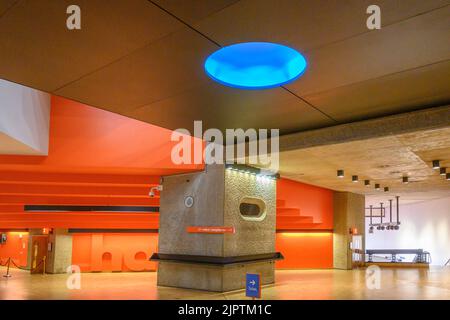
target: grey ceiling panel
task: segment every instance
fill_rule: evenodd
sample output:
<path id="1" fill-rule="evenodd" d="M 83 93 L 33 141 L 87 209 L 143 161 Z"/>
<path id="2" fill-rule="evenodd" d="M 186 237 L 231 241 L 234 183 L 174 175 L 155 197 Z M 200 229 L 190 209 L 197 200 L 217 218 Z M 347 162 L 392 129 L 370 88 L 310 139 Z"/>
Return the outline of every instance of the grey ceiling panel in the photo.
<path id="1" fill-rule="evenodd" d="M 56 94 L 82 101 L 95 106 L 104 107 L 124 114 L 138 107 L 171 97 L 209 80 L 203 70 L 203 63 L 207 56 L 214 51 L 217 47 L 190 29 L 184 28 L 145 47 L 96 72 L 89 75 L 55 92 Z"/>
<path id="2" fill-rule="evenodd" d="M 366 26 L 367 15 L 366 10 L 369 5 L 374 4 L 373 0 L 347 0 L 343 1 L 315 0 L 242 0 L 196 23 L 195 27 L 221 44 L 226 45 L 238 42 L 255 41 L 267 41 L 278 42 L 290 45 L 303 52 L 335 42 L 343 40 L 359 34 L 369 32 Z M 380 6 L 382 14 L 382 25 L 385 26 L 449 4 L 450 0 L 432 0 L 428 1 L 418 0 L 382 0 L 375 3 Z"/>
<path id="3" fill-rule="evenodd" d="M 448 65 L 442 62 L 450 59 L 450 0 L 377 0 L 382 12 L 382 30 L 369 31 L 366 27 L 366 7 L 374 2 L 370 0 L 331 1 L 327 0 L 217 0 L 211 1 L 189 0 L 130 0 L 124 1 L 82 0 L 77 1 L 82 11 L 82 30 L 70 31 L 65 28 L 66 7 L 73 2 L 64 0 L 20 1 L 11 8 L 12 0 L 2 0 L 0 4 L 0 77 L 114 112 L 168 128 L 191 127 L 193 120 L 204 120 L 206 127 L 229 128 L 238 127 L 279 128 L 285 133 L 332 125 L 334 119 L 343 122 L 426 107 L 448 101 Z M 248 91 L 229 88 L 215 83 L 203 73 L 203 60 L 219 47 L 214 43 L 225 45 L 242 41 L 269 41 L 287 44 L 305 53 L 309 64 L 305 75 L 286 87 L 291 93 L 282 88 L 258 91 Z"/>
<path id="4" fill-rule="evenodd" d="M 327 126 L 333 124 L 328 118 L 286 91 L 281 89 L 275 89 L 260 91 L 246 90 L 224 87 L 209 80 L 205 85 L 196 87 L 189 91 L 174 97 L 157 102 L 137 109 L 130 113 L 133 117 L 147 122 L 171 128 L 185 128 L 191 131 L 194 120 L 203 120 L 204 129 L 211 128 L 218 128 L 222 130 L 229 128 L 255 128 L 280 129 L 282 133 L 287 133 L 312 128 Z"/>
<path id="5" fill-rule="evenodd" d="M 309 64 L 307 72 L 298 81 L 287 86 L 298 94 L 303 96 L 370 79 L 450 59 L 450 5 L 442 9 L 433 11 L 399 23 L 343 41 L 314 50 L 306 54 Z"/>
<path id="6" fill-rule="evenodd" d="M 241 0 L 172 0 L 153 0 L 152 2 L 162 7 L 166 10 L 178 17 L 189 24 L 193 24 L 236 3 Z"/>
<path id="7" fill-rule="evenodd" d="M 40 1 L 20 1 L 0 19 L 0 77 L 32 87 L 46 91 L 51 91 L 100 68 L 180 28 L 182 24 L 147 1 L 143 0 L 111 1 L 93 0 L 81 0 L 75 2 L 81 7 L 81 30 L 68 30 L 66 26 L 66 9 L 74 1 L 64 1 L 38 0 Z"/>
<path id="8" fill-rule="evenodd" d="M 0 3 L 0 18 L 9 10 L 19 1 L 17 0 L 1 0 Z"/>
<path id="9" fill-rule="evenodd" d="M 307 100 L 317 106 L 325 112 L 341 122 L 345 122 L 358 120 L 362 120 L 367 118 L 419 109 L 425 107 L 450 104 L 450 60 L 448 61 L 395 74 L 347 86 L 336 88 L 322 93 L 306 96 Z"/>

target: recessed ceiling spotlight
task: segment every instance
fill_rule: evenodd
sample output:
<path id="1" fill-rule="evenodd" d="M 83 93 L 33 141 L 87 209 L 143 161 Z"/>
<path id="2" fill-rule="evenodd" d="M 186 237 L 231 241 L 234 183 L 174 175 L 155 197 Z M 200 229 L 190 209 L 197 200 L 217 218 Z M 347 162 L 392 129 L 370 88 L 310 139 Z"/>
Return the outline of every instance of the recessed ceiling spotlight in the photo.
<path id="1" fill-rule="evenodd" d="M 352 178 L 352 182 L 356 183 L 356 182 L 360 181 L 358 179 L 358 176 L 357 175 L 353 175 Z"/>
<path id="2" fill-rule="evenodd" d="M 375 184 L 375 190 L 380 190 L 380 184 Z"/>
<path id="3" fill-rule="evenodd" d="M 432 168 L 435 169 L 439 169 L 440 167 L 440 165 L 439 160 L 433 160 L 432 163 Z"/>
<path id="4" fill-rule="evenodd" d="M 384 187 L 384 192 L 389 192 L 389 187 Z"/>
<path id="5" fill-rule="evenodd" d="M 370 186 L 370 180 L 364 180 L 364 185 L 366 186 Z"/>
<path id="6" fill-rule="evenodd" d="M 408 184 L 409 182 L 409 178 L 407 176 L 403 176 L 405 177 L 402 177 L 402 181 L 404 184 Z"/>
<path id="7" fill-rule="evenodd" d="M 440 175 L 445 176 L 446 174 L 446 168 L 445 167 L 441 167 L 440 170 Z"/>
<path id="8" fill-rule="evenodd" d="M 337 177 L 339 178 L 343 178 L 344 176 L 344 170 L 340 169 L 341 170 L 337 170 Z"/>

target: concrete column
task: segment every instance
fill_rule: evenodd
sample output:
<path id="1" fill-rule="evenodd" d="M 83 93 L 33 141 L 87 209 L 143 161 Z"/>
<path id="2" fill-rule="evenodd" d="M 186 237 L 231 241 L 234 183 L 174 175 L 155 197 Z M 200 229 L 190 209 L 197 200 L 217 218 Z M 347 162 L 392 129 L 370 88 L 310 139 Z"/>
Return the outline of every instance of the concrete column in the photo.
<path id="1" fill-rule="evenodd" d="M 350 245 L 352 238 L 351 229 L 356 229 L 359 235 L 362 235 L 363 239 L 363 249 L 364 251 L 365 223 L 365 196 L 348 192 L 334 192 L 334 223 L 333 246 L 333 253 L 334 268 L 352 270 L 352 252 Z"/>
<path id="2" fill-rule="evenodd" d="M 54 229 L 52 233 L 49 236 L 49 248 L 51 249 L 48 253 L 47 257 L 46 272 L 51 274 L 62 273 L 66 273 L 66 268 L 72 264 L 72 235 L 68 233 L 68 229 Z"/>
<path id="3" fill-rule="evenodd" d="M 261 273 L 261 284 L 274 283 L 275 230 L 276 190 L 276 180 L 262 180 L 251 174 L 225 169 L 225 165 L 207 165 L 205 172 L 164 177 L 160 205 L 160 217 L 158 285 L 189 288 L 221 292 L 245 288 L 246 273 Z M 216 233 L 188 232 L 187 227 L 234 227 L 235 233 Z M 243 217 L 240 210 L 242 203 L 256 203 L 261 209 L 261 214 L 250 217 Z M 229 263 L 237 259 L 239 263 Z M 191 204 L 185 201 L 192 198 Z"/>

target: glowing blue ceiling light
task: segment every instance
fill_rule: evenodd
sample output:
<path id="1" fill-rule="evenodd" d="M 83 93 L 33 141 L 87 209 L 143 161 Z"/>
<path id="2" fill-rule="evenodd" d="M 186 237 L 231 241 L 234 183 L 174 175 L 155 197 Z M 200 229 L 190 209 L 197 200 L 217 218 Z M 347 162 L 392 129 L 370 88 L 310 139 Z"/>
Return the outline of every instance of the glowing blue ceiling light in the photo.
<path id="1" fill-rule="evenodd" d="M 265 42 L 250 42 L 231 45 L 220 49 L 209 56 L 204 65 L 206 73 L 214 80 L 225 85 L 245 89 L 263 89 L 277 87 L 293 81 L 303 74 L 307 64 L 305 58 L 300 53 L 293 49 L 283 45 Z"/>

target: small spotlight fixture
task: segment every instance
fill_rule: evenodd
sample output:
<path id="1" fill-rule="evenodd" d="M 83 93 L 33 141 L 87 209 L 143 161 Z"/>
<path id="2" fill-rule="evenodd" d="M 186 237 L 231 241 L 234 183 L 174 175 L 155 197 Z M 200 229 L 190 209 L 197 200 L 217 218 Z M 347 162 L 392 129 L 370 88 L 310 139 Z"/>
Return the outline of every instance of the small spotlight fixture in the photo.
<path id="1" fill-rule="evenodd" d="M 364 185 L 368 187 L 369 185 L 370 187 L 370 180 L 364 180 Z"/>
<path id="2" fill-rule="evenodd" d="M 402 181 L 404 184 L 408 184 L 409 182 L 409 178 L 406 176 L 405 175 L 402 179 Z"/>
<path id="3" fill-rule="evenodd" d="M 389 192 L 389 187 L 384 187 L 384 192 Z"/>
<path id="4" fill-rule="evenodd" d="M 343 178 L 344 176 L 344 170 L 340 169 L 341 170 L 337 170 L 337 177 L 339 178 Z"/>
<path id="5" fill-rule="evenodd" d="M 445 176 L 446 174 L 446 168 L 445 167 L 441 167 L 440 170 L 440 175 Z"/>
<path id="6" fill-rule="evenodd" d="M 446 173 L 446 180 L 450 180 L 450 173 Z"/>
<path id="7" fill-rule="evenodd" d="M 353 183 L 357 183 L 359 180 L 358 181 L 358 176 L 357 175 L 353 175 L 352 177 L 352 181 Z"/>
<path id="8" fill-rule="evenodd" d="M 432 168 L 434 169 L 438 169 L 440 168 L 440 164 L 439 160 L 433 160 L 432 163 Z"/>
<path id="9" fill-rule="evenodd" d="M 380 190 L 380 184 L 375 184 L 375 190 Z"/>

